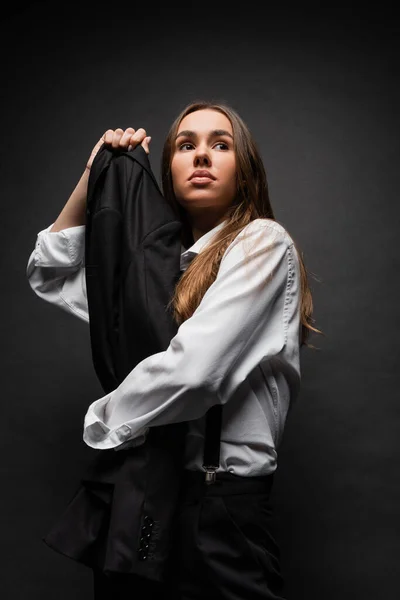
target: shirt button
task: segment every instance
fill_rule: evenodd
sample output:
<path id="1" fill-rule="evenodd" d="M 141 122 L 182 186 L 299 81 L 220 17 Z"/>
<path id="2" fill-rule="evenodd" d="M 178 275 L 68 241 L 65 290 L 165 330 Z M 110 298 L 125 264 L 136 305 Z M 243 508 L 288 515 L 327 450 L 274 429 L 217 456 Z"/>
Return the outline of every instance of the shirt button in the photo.
<path id="1" fill-rule="evenodd" d="M 115 432 L 119 439 L 123 441 L 127 440 L 130 436 L 131 434 L 131 428 L 127 425 L 123 425 L 117 429 L 116 432 Z"/>
<path id="2" fill-rule="evenodd" d="M 96 440 L 100 440 L 104 438 L 105 432 L 103 428 L 99 422 L 95 422 L 93 423 L 87 427 L 88 435 L 92 438 Z"/>

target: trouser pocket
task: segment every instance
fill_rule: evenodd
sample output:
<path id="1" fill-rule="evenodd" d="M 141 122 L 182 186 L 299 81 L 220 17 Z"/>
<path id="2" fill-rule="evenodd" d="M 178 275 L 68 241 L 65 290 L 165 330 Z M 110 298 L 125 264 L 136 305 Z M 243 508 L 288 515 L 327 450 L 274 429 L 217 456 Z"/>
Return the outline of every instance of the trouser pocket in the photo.
<path id="1" fill-rule="evenodd" d="M 260 581 L 259 590 L 263 589 L 262 580 L 268 589 L 267 598 L 281 598 L 283 587 L 283 581 L 280 568 L 280 554 L 279 547 L 274 536 L 274 514 L 268 496 L 261 493 L 247 494 L 223 495 L 218 497 L 223 519 L 230 525 L 230 533 L 231 543 L 236 545 L 236 551 L 241 562 L 252 576 L 254 582 Z"/>

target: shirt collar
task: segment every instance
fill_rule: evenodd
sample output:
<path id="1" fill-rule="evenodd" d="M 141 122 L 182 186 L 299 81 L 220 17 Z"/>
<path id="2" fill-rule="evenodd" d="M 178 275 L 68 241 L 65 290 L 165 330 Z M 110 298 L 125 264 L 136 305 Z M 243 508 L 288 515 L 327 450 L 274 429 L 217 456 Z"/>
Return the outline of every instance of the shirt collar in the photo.
<path id="1" fill-rule="evenodd" d="M 181 249 L 180 270 L 185 270 L 196 255 L 201 252 L 206 245 L 223 226 L 227 223 L 228 219 L 227 219 L 222 222 L 209 231 L 199 238 L 192 246 L 187 249 L 181 244 Z"/>

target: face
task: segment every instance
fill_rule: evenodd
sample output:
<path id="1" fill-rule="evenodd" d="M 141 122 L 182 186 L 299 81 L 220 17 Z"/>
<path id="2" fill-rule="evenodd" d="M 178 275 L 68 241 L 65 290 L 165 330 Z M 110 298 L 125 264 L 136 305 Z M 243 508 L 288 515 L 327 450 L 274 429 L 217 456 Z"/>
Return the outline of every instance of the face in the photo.
<path id="1" fill-rule="evenodd" d="M 194 215 L 205 209 L 217 215 L 223 215 L 225 210 L 231 205 L 236 195 L 236 158 L 233 146 L 233 129 L 230 121 L 225 115 L 218 111 L 209 109 L 203 109 L 189 114 L 182 119 L 174 142 L 171 168 L 174 191 L 177 201 L 190 213 Z M 193 173 L 198 170 L 206 170 L 212 177 L 193 177 Z"/>

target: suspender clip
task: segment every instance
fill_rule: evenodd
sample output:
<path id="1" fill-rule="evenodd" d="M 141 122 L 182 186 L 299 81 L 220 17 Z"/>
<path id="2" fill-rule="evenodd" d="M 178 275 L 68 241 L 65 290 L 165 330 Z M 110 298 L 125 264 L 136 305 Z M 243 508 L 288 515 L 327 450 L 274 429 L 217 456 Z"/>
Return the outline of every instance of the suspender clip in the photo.
<path id="1" fill-rule="evenodd" d="M 203 468 L 206 472 L 205 477 L 205 483 L 208 485 L 215 483 L 216 479 L 216 470 L 219 468 L 216 466 L 204 466 L 203 464 Z"/>

